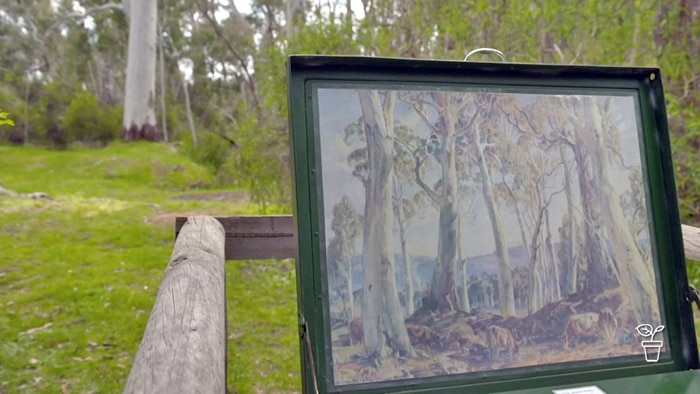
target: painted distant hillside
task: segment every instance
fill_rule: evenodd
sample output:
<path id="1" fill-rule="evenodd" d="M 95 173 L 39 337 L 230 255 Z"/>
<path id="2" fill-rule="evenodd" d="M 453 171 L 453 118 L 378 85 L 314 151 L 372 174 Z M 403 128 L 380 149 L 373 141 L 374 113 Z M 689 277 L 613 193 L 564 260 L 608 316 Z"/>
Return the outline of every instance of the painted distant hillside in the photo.
<path id="1" fill-rule="evenodd" d="M 498 269 L 498 261 L 496 253 L 481 255 L 467 258 L 467 272 L 469 276 L 473 275 L 490 274 L 496 273 Z M 413 257 L 413 262 L 415 271 L 414 280 L 419 287 L 422 287 L 430 281 L 437 262 L 434 257 Z M 511 260 L 512 269 L 522 266 L 527 266 L 527 253 L 523 245 L 509 248 L 509 253 Z M 397 255 L 397 264 L 401 270 L 403 269 L 403 258 Z M 399 260 L 402 264 L 398 264 Z"/>
<path id="2" fill-rule="evenodd" d="M 437 262 L 434 257 L 422 256 L 411 256 L 414 269 L 414 273 L 413 278 L 416 290 L 424 289 L 430 281 Z M 498 268 L 498 261 L 495 253 L 494 253 L 467 258 L 467 272 L 469 276 L 473 275 L 492 274 L 497 272 Z M 524 246 L 517 246 L 509 249 L 511 264 L 513 269 L 523 266 L 527 266 L 527 254 Z M 363 275 L 361 265 L 361 256 L 358 256 L 353 259 L 354 270 L 353 275 L 353 283 L 354 291 L 356 292 L 362 289 L 363 281 Z M 399 254 L 395 254 L 395 260 L 399 287 L 403 286 L 405 275 L 405 265 L 403 257 Z"/>

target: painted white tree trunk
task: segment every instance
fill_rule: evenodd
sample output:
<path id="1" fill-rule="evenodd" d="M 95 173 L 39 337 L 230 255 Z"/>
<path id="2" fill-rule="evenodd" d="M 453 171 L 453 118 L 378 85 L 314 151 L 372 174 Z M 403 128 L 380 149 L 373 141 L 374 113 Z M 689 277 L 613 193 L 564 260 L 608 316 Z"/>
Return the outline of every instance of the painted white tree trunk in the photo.
<path id="1" fill-rule="evenodd" d="M 601 153 L 598 172 L 601 185 L 600 185 L 606 204 L 601 204 L 603 216 L 608 225 L 607 232 L 615 255 L 614 259 L 615 265 L 621 284 L 627 293 L 639 324 L 646 323 L 658 324 L 660 320 L 660 313 L 655 303 L 649 301 L 655 299 L 657 295 L 656 291 L 655 274 L 650 260 L 643 258 L 638 248 L 631 229 L 625 225 L 625 219 L 619 197 L 610 183 L 610 175 L 609 160 L 607 156 L 607 148 L 603 142 L 603 135 L 597 139 Z M 584 100 L 584 109 L 587 131 L 593 133 L 597 132 L 602 134 L 609 131 L 600 108 L 591 99 Z"/>
<path id="2" fill-rule="evenodd" d="M 345 259 L 347 273 L 346 282 L 348 297 L 348 304 L 347 320 L 349 325 L 355 317 L 354 304 L 353 266 L 352 259 L 352 255 L 349 251 L 347 245 L 348 242 L 351 242 L 349 237 L 345 236 L 346 242 L 344 242 L 343 252 Z"/>
<path id="3" fill-rule="evenodd" d="M 403 212 L 402 202 L 400 200 L 397 204 L 399 205 L 397 210 L 397 218 L 399 230 L 399 237 L 402 255 L 404 259 L 406 275 L 406 297 L 405 301 L 406 305 L 406 315 L 410 316 L 415 312 L 414 301 L 414 291 L 411 259 L 406 246 L 407 241 L 406 236 L 406 232 L 407 220 Z"/>
<path id="4" fill-rule="evenodd" d="M 124 9 L 129 9 L 129 35 L 123 125 L 123 137 L 125 141 L 145 139 L 156 141 L 162 138 L 156 126 L 155 103 L 156 72 L 157 4 L 156 0 L 141 0 L 139 1 L 124 1 Z"/>
<path id="5" fill-rule="evenodd" d="M 415 354 L 410 342 L 403 318 L 397 291 L 393 243 L 393 213 L 391 187 L 393 179 L 393 166 L 394 128 L 393 115 L 396 92 L 388 92 L 383 107 L 378 91 L 359 90 L 359 96 L 364 120 L 368 154 L 368 168 L 370 180 L 366 186 L 365 219 L 363 234 L 363 313 L 364 349 L 368 357 L 384 357 L 386 350 L 398 351 L 400 355 L 409 356 Z"/>
<path id="6" fill-rule="evenodd" d="M 578 265 L 578 251 L 576 228 L 573 213 L 573 195 L 571 181 L 571 177 L 563 145 L 560 149 L 560 157 L 564 167 L 563 168 L 565 187 L 568 222 L 567 232 L 565 265 L 566 269 L 565 288 L 568 296 L 574 294 L 578 291 L 577 281 Z"/>
<path id="7" fill-rule="evenodd" d="M 506 235 L 502 224 L 498 205 L 496 201 L 491 175 L 487 165 L 484 151 L 485 147 L 481 139 L 480 125 L 477 125 L 473 135 L 473 142 L 477 148 L 477 159 L 479 166 L 483 196 L 487 211 L 492 227 L 496 251 L 498 258 L 498 280 L 501 315 L 505 317 L 515 316 L 515 308 L 513 280 L 510 258 L 506 239 Z"/>

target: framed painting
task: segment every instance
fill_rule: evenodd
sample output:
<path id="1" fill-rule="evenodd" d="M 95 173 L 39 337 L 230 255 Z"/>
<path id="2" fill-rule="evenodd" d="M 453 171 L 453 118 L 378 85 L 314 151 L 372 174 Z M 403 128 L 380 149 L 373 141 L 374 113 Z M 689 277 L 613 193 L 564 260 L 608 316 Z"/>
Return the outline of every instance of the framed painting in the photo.
<path id="1" fill-rule="evenodd" d="M 662 85 L 659 69 L 481 63 L 352 57 L 292 56 L 288 60 L 291 139 L 299 252 L 297 267 L 299 309 L 304 325 L 302 348 L 304 391 L 335 392 L 494 392 L 688 370 L 699 366 L 690 306 Z"/>

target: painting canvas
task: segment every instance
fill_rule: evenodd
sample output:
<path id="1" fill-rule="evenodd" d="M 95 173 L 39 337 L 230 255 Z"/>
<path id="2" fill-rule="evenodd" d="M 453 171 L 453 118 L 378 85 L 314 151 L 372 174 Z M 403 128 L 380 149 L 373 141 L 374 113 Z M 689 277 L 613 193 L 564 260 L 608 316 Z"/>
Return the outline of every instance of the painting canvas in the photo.
<path id="1" fill-rule="evenodd" d="M 380 85 L 319 82 L 313 88 L 313 124 L 320 175 L 318 185 L 320 230 L 329 380 L 335 387 L 470 374 L 478 376 L 506 374 L 515 369 L 553 370 L 569 363 L 581 365 L 645 361 L 644 340 L 663 343 L 665 320 L 659 293 L 658 271 L 651 231 L 640 101 L 635 91 L 620 89 L 511 89 L 482 87 L 462 88 L 414 84 Z M 669 346 L 654 349 L 659 360 L 670 358 Z"/>

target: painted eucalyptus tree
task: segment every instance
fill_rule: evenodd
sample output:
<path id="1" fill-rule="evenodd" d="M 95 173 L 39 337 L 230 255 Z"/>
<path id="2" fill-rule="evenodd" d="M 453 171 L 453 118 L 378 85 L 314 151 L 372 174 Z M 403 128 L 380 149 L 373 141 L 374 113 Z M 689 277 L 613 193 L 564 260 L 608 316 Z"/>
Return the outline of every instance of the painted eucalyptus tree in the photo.
<path id="1" fill-rule="evenodd" d="M 344 282 L 342 285 L 338 283 L 339 287 L 345 287 L 346 291 L 343 297 L 343 301 L 346 307 L 346 318 L 348 326 L 355 317 L 354 294 L 353 274 L 354 270 L 353 260 L 356 258 L 356 240 L 362 232 L 362 221 L 360 215 L 356 212 L 347 196 L 344 196 L 339 203 L 334 206 L 331 226 L 334 236 L 330 241 L 328 257 L 329 265 L 333 267 L 332 271 L 335 275 L 336 282 Z"/>
<path id="2" fill-rule="evenodd" d="M 456 284 L 459 255 L 458 251 L 459 233 L 458 160 L 457 139 L 468 131 L 471 125 L 458 125 L 459 114 L 471 104 L 469 98 L 449 92 L 406 92 L 401 95 L 400 99 L 409 105 L 420 117 L 430 133 L 421 146 L 415 147 L 403 142 L 404 148 L 413 153 L 415 164 L 414 171 L 416 183 L 439 210 L 437 257 L 436 265 L 430 284 L 428 296 L 422 307 L 432 310 L 453 311 L 460 307 Z M 439 184 L 431 186 L 426 182 L 424 165 L 434 161 L 440 168 Z"/>

